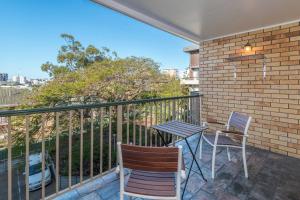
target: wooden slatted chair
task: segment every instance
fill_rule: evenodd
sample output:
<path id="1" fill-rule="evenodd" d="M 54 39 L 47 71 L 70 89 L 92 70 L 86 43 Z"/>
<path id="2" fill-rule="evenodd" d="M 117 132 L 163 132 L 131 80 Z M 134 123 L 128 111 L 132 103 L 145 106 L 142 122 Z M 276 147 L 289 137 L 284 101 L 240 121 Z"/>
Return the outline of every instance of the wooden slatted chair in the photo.
<path id="1" fill-rule="evenodd" d="M 248 135 L 248 131 L 252 117 L 236 112 L 232 112 L 228 120 L 228 124 L 224 124 L 216 121 L 217 120 L 208 119 L 206 123 L 221 124 L 225 125 L 226 129 L 221 131 L 219 130 L 214 134 L 203 134 L 200 143 L 200 150 L 199 155 L 201 160 L 202 156 L 202 146 L 203 140 L 213 147 L 212 164 L 212 177 L 214 180 L 215 174 L 215 167 L 216 147 L 226 147 L 227 149 L 228 160 L 231 161 L 229 148 L 242 148 L 242 153 L 244 169 L 245 177 L 248 178 L 248 173 L 246 159 L 246 142 Z M 239 138 L 241 142 L 231 139 L 233 138 Z"/>
<path id="2" fill-rule="evenodd" d="M 180 174 L 182 167 L 182 146 L 174 147 L 144 147 L 122 144 L 118 142 L 118 149 L 120 173 L 120 199 L 123 200 L 125 195 L 132 197 L 135 197 L 151 199 L 172 200 L 180 200 Z M 124 168 L 132 169 L 127 183 L 125 183 Z"/>

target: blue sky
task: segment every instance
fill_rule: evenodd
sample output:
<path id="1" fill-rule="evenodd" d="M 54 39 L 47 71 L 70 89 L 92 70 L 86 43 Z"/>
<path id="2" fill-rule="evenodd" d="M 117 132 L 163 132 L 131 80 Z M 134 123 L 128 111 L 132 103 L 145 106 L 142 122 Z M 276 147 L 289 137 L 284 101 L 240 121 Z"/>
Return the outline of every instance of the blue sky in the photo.
<path id="1" fill-rule="evenodd" d="M 48 75 L 40 70 L 40 65 L 47 61 L 56 62 L 56 57 L 58 49 L 63 42 L 59 35 L 62 33 L 68 33 L 74 35 L 85 46 L 92 44 L 99 48 L 103 47 L 107 47 L 117 52 L 120 57 L 133 56 L 142 56 L 149 57 L 160 63 L 162 68 L 174 67 L 180 69 L 184 69 L 188 66 L 189 56 L 181 50 L 192 43 L 167 33 L 159 30 L 87 0 L 1 0 L 0 15 L 0 72 L 4 72 L 8 73 L 10 77 L 16 74 L 24 75 L 31 78 L 44 77 Z"/>

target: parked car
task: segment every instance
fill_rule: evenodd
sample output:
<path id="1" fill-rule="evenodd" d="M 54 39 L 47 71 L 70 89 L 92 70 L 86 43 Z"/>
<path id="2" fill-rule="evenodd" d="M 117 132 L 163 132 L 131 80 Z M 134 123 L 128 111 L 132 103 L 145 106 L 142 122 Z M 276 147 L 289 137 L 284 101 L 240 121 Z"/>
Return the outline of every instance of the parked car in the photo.
<path id="1" fill-rule="evenodd" d="M 38 154 L 31 154 L 29 157 L 29 190 L 32 191 L 39 189 L 42 187 L 42 155 L 37 153 Z M 50 184 L 52 179 L 50 170 L 49 165 L 47 161 L 45 161 L 45 176 L 44 174 L 45 180 L 45 186 L 49 184 Z"/>

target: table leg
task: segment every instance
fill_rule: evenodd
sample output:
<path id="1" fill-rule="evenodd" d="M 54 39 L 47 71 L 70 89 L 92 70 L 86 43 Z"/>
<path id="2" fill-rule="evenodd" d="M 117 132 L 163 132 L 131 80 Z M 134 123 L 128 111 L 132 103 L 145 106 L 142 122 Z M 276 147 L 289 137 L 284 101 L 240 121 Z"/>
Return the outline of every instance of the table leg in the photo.
<path id="1" fill-rule="evenodd" d="M 156 130 L 161 139 L 162 139 L 163 145 L 167 147 L 168 145 L 164 139 L 162 134 L 161 134 L 159 130 Z"/>
<path id="2" fill-rule="evenodd" d="M 193 163 L 191 163 L 187 178 L 186 179 L 185 185 L 183 191 L 182 195 L 182 199 L 183 199 L 186 188 L 186 186 L 187 186 L 191 171 L 192 171 L 192 168 L 195 160 L 193 157 L 192 162 Z M 189 147 L 189 145 L 187 141 L 185 138 L 187 144 L 188 144 Z M 191 152 L 191 149 L 190 150 Z"/>
<path id="3" fill-rule="evenodd" d="M 203 179 L 203 180 L 207 182 L 207 180 L 205 179 L 199 164 L 196 159 L 195 153 L 196 154 L 199 147 L 199 144 L 202 136 L 202 132 L 201 134 L 198 141 L 195 152 L 193 152 L 191 147 L 186 138 L 185 139 L 185 140 L 192 155 L 193 159 L 193 162 L 194 160 L 196 164 L 199 171 L 200 172 Z M 192 170 L 192 165 L 191 168 Z"/>
<path id="4" fill-rule="evenodd" d="M 171 133 L 169 136 L 169 139 L 168 144 L 171 144 L 173 136 Z"/>
<path id="5" fill-rule="evenodd" d="M 187 143 L 189 149 L 191 154 L 192 154 L 192 159 L 193 157 L 192 161 L 189 171 L 186 181 L 183 191 L 182 196 L 182 200 L 186 189 L 186 187 L 190 176 L 190 172 L 191 173 L 194 162 L 195 162 L 202 177 L 205 182 L 207 182 L 207 180 L 205 179 L 201 169 L 196 159 L 195 154 L 197 151 L 199 147 L 200 142 L 202 135 L 202 133 L 201 133 L 196 147 L 195 152 L 193 152 L 191 147 L 187 140 L 187 138 L 184 138 L 186 143 Z"/>

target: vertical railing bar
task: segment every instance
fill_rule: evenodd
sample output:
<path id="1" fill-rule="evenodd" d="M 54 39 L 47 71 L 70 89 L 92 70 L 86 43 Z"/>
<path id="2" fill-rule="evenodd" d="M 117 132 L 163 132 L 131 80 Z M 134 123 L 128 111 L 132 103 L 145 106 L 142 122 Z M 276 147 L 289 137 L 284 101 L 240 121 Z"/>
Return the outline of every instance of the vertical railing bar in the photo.
<path id="1" fill-rule="evenodd" d="M 136 145 L 136 106 L 134 103 L 133 108 L 133 144 Z"/>
<path id="2" fill-rule="evenodd" d="M 69 161 L 68 166 L 68 170 L 69 188 L 70 189 L 72 185 L 72 131 L 73 133 L 72 128 L 72 111 L 69 111 L 69 138 L 68 136 L 69 142 L 68 140 L 69 144 L 69 149 L 68 147 L 69 152 L 68 161 Z"/>
<path id="3" fill-rule="evenodd" d="M 172 119 L 175 120 L 176 120 L 176 100 L 173 100 L 172 103 Z"/>
<path id="4" fill-rule="evenodd" d="M 11 117 L 8 117 L 8 133 L 7 142 L 8 142 L 7 146 L 8 150 L 8 200 L 11 200 L 12 198 L 12 157 L 11 159 L 12 155 L 12 151 L 11 146 L 12 146 L 11 141 Z"/>
<path id="5" fill-rule="evenodd" d="M 123 127 L 123 109 L 122 105 L 118 105 L 117 108 L 117 142 L 122 142 L 122 138 L 123 136 L 122 131 L 123 133 L 122 127 L 123 129 L 122 125 Z M 119 161 L 119 156 L 117 153 L 117 164 L 118 166 L 120 159 Z"/>
<path id="6" fill-rule="evenodd" d="M 147 105 L 145 105 L 145 146 L 149 145 L 148 144 L 147 136 L 148 138 L 147 130 L 148 132 L 147 125 L 147 111 L 148 113 Z"/>
<path id="7" fill-rule="evenodd" d="M 181 112 L 180 108 L 181 110 L 180 103 L 180 99 L 178 99 L 176 100 L 177 104 L 177 109 L 176 110 L 177 114 L 177 118 L 176 118 L 179 122 L 181 119 Z M 175 139 L 176 142 L 178 140 L 178 136 L 176 136 Z"/>
<path id="8" fill-rule="evenodd" d="M 155 125 L 159 124 L 158 123 L 158 112 L 157 103 L 156 102 L 154 103 L 155 107 Z M 155 146 L 157 146 L 158 142 L 157 133 L 155 135 Z"/>
<path id="9" fill-rule="evenodd" d="M 178 120 L 178 100 L 174 100 L 175 108 L 175 120 Z"/>
<path id="10" fill-rule="evenodd" d="M 43 114 L 42 119 L 42 125 L 41 129 L 42 135 L 42 199 L 45 199 L 45 134 L 44 136 L 45 128 L 45 114 Z"/>
<path id="11" fill-rule="evenodd" d="M 202 97 L 200 94 L 199 99 L 199 105 L 200 103 L 199 108 L 199 125 L 202 125 Z"/>
<path id="12" fill-rule="evenodd" d="M 184 107 L 184 112 L 183 121 L 186 122 L 187 122 L 187 100 L 185 99 L 183 100 L 181 101 L 183 101 L 182 104 Z"/>
<path id="13" fill-rule="evenodd" d="M 194 123 L 193 118 L 193 106 L 194 98 L 191 98 L 190 101 L 190 114 L 191 118 L 190 116 L 191 120 L 192 125 Z"/>
<path id="14" fill-rule="evenodd" d="M 130 132 L 129 134 L 130 122 L 130 112 L 129 114 L 130 110 L 130 105 L 127 105 L 127 128 L 126 132 L 127 136 L 127 144 L 129 144 Z"/>
<path id="15" fill-rule="evenodd" d="M 175 116 L 175 120 L 178 120 L 178 100 L 174 100 L 174 108 Z"/>
<path id="16" fill-rule="evenodd" d="M 184 117 L 183 106 L 183 101 L 182 99 L 180 104 L 181 106 L 180 105 L 181 111 L 181 121 L 184 121 Z"/>
<path id="17" fill-rule="evenodd" d="M 153 106 L 150 102 L 150 144 L 151 148 L 153 144 L 152 145 L 153 141 L 153 135 L 152 128 L 151 128 L 153 124 Z"/>
<path id="18" fill-rule="evenodd" d="M 90 177 L 93 178 L 93 155 L 94 151 L 93 153 L 94 145 L 94 111 L 95 110 L 91 109 L 91 134 L 90 138 L 91 136 L 90 141 L 91 139 L 90 143 L 91 141 L 90 148 Z"/>
<path id="19" fill-rule="evenodd" d="M 191 123 L 190 110 L 190 98 L 188 98 L 187 101 L 187 122 L 190 123 Z"/>
<path id="20" fill-rule="evenodd" d="M 168 121 L 169 121 L 173 120 L 171 114 L 171 100 L 169 100 L 168 103 Z M 167 133 L 164 134 L 165 140 L 165 141 L 169 141 L 169 134 Z"/>
<path id="21" fill-rule="evenodd" d="M 190 123 L 193 124 L 193 102 L 194 98 L 190 98 Z"/>
<path id="22" fill-rule="evenodd" d="M 193 104 L 195 109 L 194 114 L 195 112 L 194 117 L 194 124 L 197 124 L 197 114 L 196 110 L 197 102 L 197 98 L 194 98 L 194 104 Z"/>
<path id="23" fill-rule="evenodd" d="M 100 119 L 100 136 L 99 141 L 100 139 L 99 143 L 100 149 L 99 157 L 100 155 L 100 174 L 104 173 L 103 172 L 103 109 L 101 106 L 100 111 L 100 117 L 99 115 Z"/>
<path id="24" fill-rule="evenodd" d="M 172 108 L 173 120 L 176 120 L 176 100 L 173 100 L 172 103 Z"/>
<path id="25" fill-rule="evenodd" d="M 177 107 L 178 111 L 177 109 L 178 113 L 177 117 L 178 121 L 181 121 L 181 106 L 180 99 L 178 99 L 177 103 Z"/>
<path id="26" fill-rule="evenodd" d="M 139 146 L 142 146 L 142 113 L 139 120 Z"/>
<path id="27" fill-rule="evenodd" d="M 179 98 L 177 101 L 177 112 L 178 118 L 177 118 L 180 122 L 181 118 L 181 101 Z"/>
<path id="28" fill-rule="evenodd" d="M 108 168 L 110 171 L 111 167 L 112 155 L 111 156 L 112 152 L 111 144 L 112 142 L 112 106 L 110 106 L 109 109 L 109 161 L 108 165 L 109 164 Z"/>
<path id="29" fill-rule="evenodd" d="M 167 115 L 167 101 L 164 101 L 164 121 L 166 122 L 168 120 Z"/>
<path id="30" fill-rule="evenodd" d="M 176 102 L 175 98 L 172 102 L 172 120 L 177 120 L 176 104 Z M 170 135 L 172 142 L 173 146 L 175 144 L 174 142 L 174 138 L 175 139 L 173 135 Z"/>
<path id="31" fill-rule="evenodd" d="M 80 184 L 82 184 L 83 178 L 83 109 L 80 109 Z"/>
<path id="32" fill-rule="evenodd" d="M 123 117 L 123 107 L 122 105 L 118 105 L 117 108 L 117 142 L 122 142 L 122 133 Z"/>
<path id="33" fill-rule="evenodd" d="M 26 200 L 29 200 L 29 122 L 30 124 L 29 120 L 29 116 L 27 115 L 25 116 L 26 130 L 26 139 L 25 143 L 26 141 L 25 147 L 26 145 L 25 164 L 25 175 L 26 191 Z"/>
<path id="34" fill-rule="evenodd" d="M 57 111 L 55 114 L 56 118 L 55 116 L 56 126 L 56 171 L 55 175 L 56 183 L 56 193 L 60 192 L 59 191 L 59 150 L 60 152 L 59 147 L 59 130 L 60 132 L 59 125 L 59 114 Z"/>
<path id="35" fill-rule="evenodd" d="M 183 98 L 182 103 L 183 114 L 182 119 L 185 123 L 186 121 L 186 100 L 184 99 Z"/>
<path id="36" fill-rule="evenodd" d="M 160 105 L 160 123 L 163 123 L 163 104 L 162 106 L 163 102 L 161 100 Z M 160 147 L 162 145 L 162 141 L 161 137 L 159 137 L 159 141 Z M 164 132 L 163 134 L 164 140 L 166 135 Z"/>
<path id="37" fill-rule="evenodd" d="M 196 97 L 194 102 L 194 106 L 195 106 L 195 118 L 194 121 L 195 121 L 195 124 L 198 124 L 199 121 L 197 120 L 197 116 L 198 114 L 201 114 L 196 112 L 196 107 L 198 107 L 200 105 L 198 104 L 198 106 L 197 106 L 197 98 Z M 200 97 L 199 97 L 200 98 Z M 199 99 L 200 100 L 200 99 Z M 199 108 L 200 109 L 200 108 Z"/>
<path id="38" fill-rule="evenodd" d="M 160 123 L 163 123 L 163 103 L 161 100 L 160 105 Z"/>
<path id="39" fill-rule="evenodd" d="M 172 120 L 171 111 L 171 102 L 169 99 L 168 104 L 168 116 L 169 120 Z"/>

